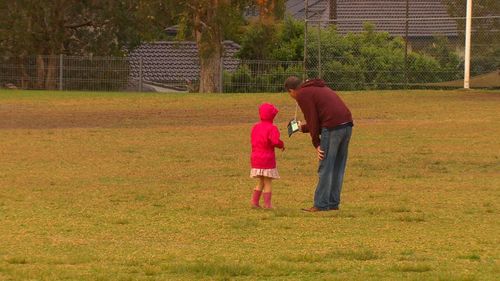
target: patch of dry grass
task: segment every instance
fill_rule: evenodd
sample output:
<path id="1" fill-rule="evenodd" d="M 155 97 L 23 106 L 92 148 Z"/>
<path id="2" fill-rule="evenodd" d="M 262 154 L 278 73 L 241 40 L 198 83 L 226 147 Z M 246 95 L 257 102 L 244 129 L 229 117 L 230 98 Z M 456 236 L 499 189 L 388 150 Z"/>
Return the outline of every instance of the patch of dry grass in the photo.
<path id="1" fill-rule="evenodd" d="M 341 211 L 316 214 L 302 213 L 299 208 L 311 206 L 317 170 L 314 151 L 307 135 L 285 136 L 285 125 L 296 109 L 290 97 L 278 94 L 172 95 L 121 93 L 32 92 L 2 91 L 0 99 L 0 280 L 201 280 L 364 280 L 368 279 L 401 280 L 494 280 L 499 274 L 498 203 L 500 195 L 500 114 L 500 93 L 491 91 L 431 91 L 343 93 L 342 97 L 353 111 L 355 123 L 344 187 Z M 277 151 L 281 179 L 274 183 L 274 211 L 250 210 L 248 203 L 254 182 L 249 177 L 249 130 L 257 118 L 257 106 L 264 101 L 274 102 L 280 110 L 276 122 L 281 129 L 287 149 L 284 153 Z"/>

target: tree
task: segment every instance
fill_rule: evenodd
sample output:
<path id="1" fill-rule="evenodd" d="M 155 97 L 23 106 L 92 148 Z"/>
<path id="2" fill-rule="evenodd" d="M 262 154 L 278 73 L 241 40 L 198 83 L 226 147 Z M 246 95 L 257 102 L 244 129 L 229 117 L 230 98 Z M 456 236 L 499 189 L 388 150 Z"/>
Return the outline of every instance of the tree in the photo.
<path id="1" fill-rule="evenodd" d="M 265 21 L 267 25 L 264 32 L 271 30 L 275 19 L 282 18 L 285 10 L 284 0 L 185 0 L 181 1 L 184 11 L 181 21 L 181 30 L 180 39 L 185 39 L 190 38 L 190 34 L 195 40 L 199 51 L 200 67 L 200 79 L 199 92 L 219 92 L 221 89 L 220 80 L 221 74 L 221 58 L 223 54 L 222 40 L 231 38 L 242 31 L 242 27 L 245 23 L 243 17 L 244 9 L 257 5 L 259 7 L 261 23 Z"/>
<path id="2" fill-rule="evenodd" d="M 238 56 L 243 59 L 258 60 L 268 60 L 272 59 L 271 54 L 276 45 L 280 43 L 277 35 L 279 31 L 278 25 L 274 25 L 268 24 L 261 22 L 254 22 L 249 25 L 246 29 L 246 31 L 241 40 L 241 48 L 239 52 L 238 51 Z"/>
<path id="3" fill-rule="evenodd" d="M 184 12 L 181 21 L 182 28 L 188 31 L 184 35 L 187 37 L 193 36 L 195 40 L 198 48 L 200 63 L 200 79 L 199 91 L 205 93 L 216 92 L 220 92 L 221 88 L 220 82 L 221 72 L 221 60 L 223 53 L 223 46 L 221 41 L 231 33 L 235 31 L 235 27 L 243 25 L 242 13 L 248 1 L 242 0 L 183 0 L 182 3 Z"/>
<path id="4" fill-rule="evenodd" d="M 164 35 L 163 28 L 176 22 L 179 9 L 174 0 L 165 1 L 161 0 L 128 0 L 124 1 L 96 0 L 77 1 L 73 0 L 50 0 L 46 1 L 26 0 L 16 0 L 7 4 L 7 1 L 0 1 L 0 11 L 3 15 L 0 19 L 0 27 L 2 27 L 0 35 L 0 52 L 6 55 L 39 54 L 97 55 L 120 55 L 127 50 L 134 47 L 142 41 L 162 39 Z"/>
<path id="5" fill-rule="evenodd" d="M 241 40 L 241 49 L 238 55 L 243 59 L 248 59 L 290 61 L 299 61 L 303 60 L 304 32 L 304 23 L 290 17 L 286 17 L 285 20 L 274 24 L 268 24 L 264 22 L 253 22 L 247 27 L 246 31 Z"/>
<path id="6" fill-rule="evenodd" d="M 153 39 L 160 39 L 164 34 L 163 29 L 174 22 L 177 13 L 175 1 L 149 0 L 125 0 L 121 1 L 101 0 L 87 0 L 83 1 L 69 0 L 49 0 L 45 1 L 29 0 L 18 0 L 14 1 L 0 1 L 0 53 L 3 59 L 25 58 L 36 54 L 36 88 L 54 89 L 56 85 L 57 57 L 58 54 L 73 55 L 122 55 L 144 40 Z M 28 77 L 26 70 L 22 69 L 22 77 Z"/>
<path id="7" fill-rule="evenodd" d="M 283 18 L 285 10 L 285 1 L 283 0 L 257 0 L 255 1 L 259 9 L 259 20 L 262 22 L 274 22 L 274 20 Z"/>

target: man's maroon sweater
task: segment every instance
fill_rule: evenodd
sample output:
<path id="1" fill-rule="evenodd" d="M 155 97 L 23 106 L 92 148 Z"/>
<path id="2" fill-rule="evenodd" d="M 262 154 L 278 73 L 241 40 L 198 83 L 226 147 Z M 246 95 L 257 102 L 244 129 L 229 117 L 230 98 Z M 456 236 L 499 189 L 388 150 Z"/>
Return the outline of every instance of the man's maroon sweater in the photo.
<path id="1" fill-rule="evenodd" d="M 350 123 L 352 127 L 352 116 L 350 111 L 345 104 L 335 92 L 327 86 L 323 80 L 319 79 L 314 79 L 305 82 L 298 88 L 296 99 L 304 115 L 306 122 L 301 128 L 303 132 L 309 132 L 311 136 L 313 145 L 316 149 L 320 144 L 320 136 L 322 128 L 334 129 L 339 126 Z"/>

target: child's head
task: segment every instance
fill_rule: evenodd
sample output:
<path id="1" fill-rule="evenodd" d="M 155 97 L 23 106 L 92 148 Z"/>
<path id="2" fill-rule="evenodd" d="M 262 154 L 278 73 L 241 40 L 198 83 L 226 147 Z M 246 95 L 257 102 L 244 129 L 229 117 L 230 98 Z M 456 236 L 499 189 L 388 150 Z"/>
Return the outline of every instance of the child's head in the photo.
<path id="1" fill-rule="evenodd" d="M 260 105 L 259 110 L 260 119 L 263 121 L 268 121 L 272 122 L 277 114 L 278 112 L 278 110 L 273 104 L 269 103 L 264 103 Z"/>

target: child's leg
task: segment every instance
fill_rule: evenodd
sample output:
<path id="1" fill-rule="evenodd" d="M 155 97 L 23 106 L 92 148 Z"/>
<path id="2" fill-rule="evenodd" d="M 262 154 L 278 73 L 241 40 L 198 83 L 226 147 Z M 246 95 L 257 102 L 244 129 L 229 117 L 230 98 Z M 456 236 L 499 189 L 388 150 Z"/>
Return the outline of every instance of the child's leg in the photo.
<path id="1" fill-rule="evenodd" d="M 272 178 L 266 177 L 261 177 L 263 187 L 263 191 L 266 193 L 272 192 Z"/>
<path id="2" fill-rule="evenodd" d="M 272 194 L 272 178 L 264 177 L 263 178 L 264 187 L 263 190 L 264 204 L 264 208 L 272 208 L 271 200 Z"/>
<path id="3" fill-rule="evenodd" d="M 258 184 L 255 189 L 261 191 L 265 188 L 265 177 L 261 176 L 260 175 Z"/>
<path id="4" fill-rule="evenodd" d="M 264 186 L 264 181 L 263 177 L 259 177 L 259 181 L 257 185 L 253 191 L 252 196 L 251 203 L 252 207 L 256 208 L 260 208 L 259 202 L 260 200 L 261 195 L 265 185 Z"/>

